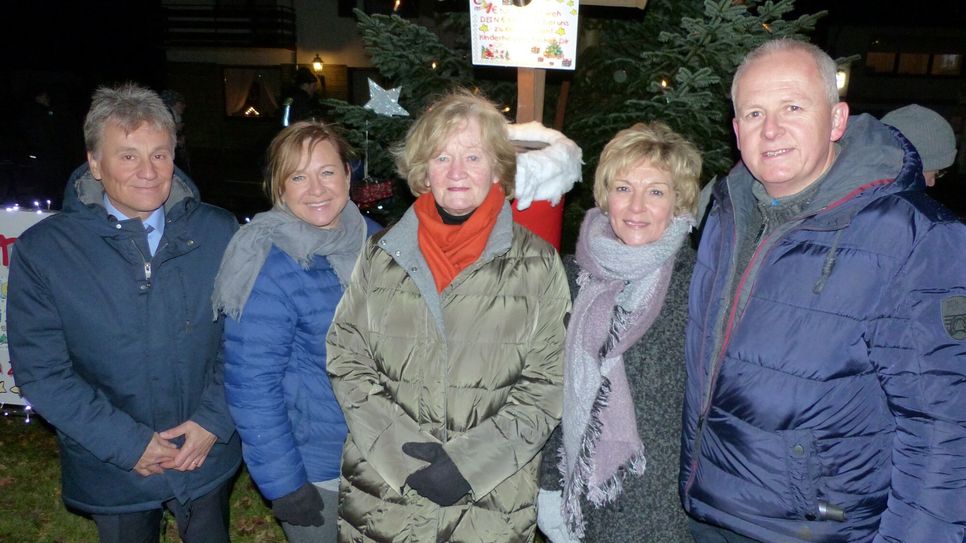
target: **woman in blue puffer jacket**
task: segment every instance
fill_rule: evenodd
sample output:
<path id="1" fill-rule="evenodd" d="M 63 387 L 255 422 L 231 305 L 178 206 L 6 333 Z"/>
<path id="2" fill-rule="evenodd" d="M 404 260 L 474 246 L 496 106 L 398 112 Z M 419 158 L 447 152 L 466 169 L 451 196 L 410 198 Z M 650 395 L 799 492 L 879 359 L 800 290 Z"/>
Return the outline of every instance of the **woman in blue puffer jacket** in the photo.
<path id="1" fill-rule="evenodd" d="M 365 239 L 380 227 L 365 218 L 348 198 L 350 178 L 350 148 L 344 139 L 325 124 L 305 121 L 293 124 L 280 132 L 269 146 L 265 185 L 274 205 L 271 210 L 257 215 L 235 235 L 224 256 L 216 282 L 213 300 L 215 311 L 227 315 L 224 338 L 226 397 L 243 443 L 243 454 L 250 474 L 278 518 L 289 541 L 335 541 L 340 458 L 347 430 L 340 406 L 333 395 L 326 371 L 325 337 L 333 315 Z"/>

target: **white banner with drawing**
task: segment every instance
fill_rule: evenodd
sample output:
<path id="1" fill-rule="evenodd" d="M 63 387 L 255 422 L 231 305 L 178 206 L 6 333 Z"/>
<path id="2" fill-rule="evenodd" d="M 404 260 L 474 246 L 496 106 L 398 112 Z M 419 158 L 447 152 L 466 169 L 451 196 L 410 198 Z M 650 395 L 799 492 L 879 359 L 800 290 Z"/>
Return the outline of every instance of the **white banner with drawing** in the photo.
<path id="1" fill-rule="evenodd" d="M 470 0 L 471 31 L 474 65 L 574 70 L 575 66 L 579 0 Z"/>
<path id="2" fill-rule="evenodd" d="M 30 226 L 51 215 L 49 212 L 18 210 L 0 210 L 0 406 L 12 404 L 21 406 L 26 404 L 15 383 L 9 355 L 7 337 L 7 300 L 9 269 L 11 252 L 18 236 Z"/>

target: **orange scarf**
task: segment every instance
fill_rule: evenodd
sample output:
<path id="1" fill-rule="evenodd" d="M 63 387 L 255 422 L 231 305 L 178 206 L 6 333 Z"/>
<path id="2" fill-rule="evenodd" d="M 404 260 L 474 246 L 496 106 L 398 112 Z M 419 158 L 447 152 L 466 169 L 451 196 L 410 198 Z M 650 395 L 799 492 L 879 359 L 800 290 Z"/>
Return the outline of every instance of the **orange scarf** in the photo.
<path id="1" fill-rule="evenodd" d="M 442 222 L 432 193 L 428 192 L 418 197 L 413 206 L 416 215 L 419 221 L 418 230 L 418 244 L 434 278 L 437 289 L 440 293 L 463 270 L 479 258 L 485 247 L 505 199 L 505 195 L 499 184 L 494 184 L 481 205 L 475 210 L 470 218 L 460 225 L 448 225 Z"/>

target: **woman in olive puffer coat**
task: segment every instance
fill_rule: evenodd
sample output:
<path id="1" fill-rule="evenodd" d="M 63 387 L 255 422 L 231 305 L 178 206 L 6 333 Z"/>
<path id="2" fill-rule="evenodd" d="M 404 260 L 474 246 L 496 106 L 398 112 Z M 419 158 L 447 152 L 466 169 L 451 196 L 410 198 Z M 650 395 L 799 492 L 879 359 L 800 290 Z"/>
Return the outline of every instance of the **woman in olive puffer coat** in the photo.
<path id="1" fill-rule="evenodd" d="M 502 116 L 488 101 L 461 92 L 438 101 L 411 129 L 396 161 L 418 199 L 395 226 L 368 242 L 334 318 L 328 337 L 328 371 L 350 428 L 341 463 L 339 541 L 414 542 L 524 542 L 534 540 L 539 452 L 559 419 L 562 400 L 562 354 L 565 316 L 571 303 L 561 259 L 550 245 L 513 222 L 507 198 L 512 195 L 515 156 Z"/>

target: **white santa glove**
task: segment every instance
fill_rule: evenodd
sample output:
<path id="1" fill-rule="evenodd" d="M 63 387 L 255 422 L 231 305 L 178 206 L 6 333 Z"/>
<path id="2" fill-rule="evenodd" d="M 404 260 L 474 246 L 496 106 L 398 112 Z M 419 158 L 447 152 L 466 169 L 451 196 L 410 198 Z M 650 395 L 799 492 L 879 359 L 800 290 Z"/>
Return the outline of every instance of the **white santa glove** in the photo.
<path id="1" fill-rule="evenodd" d="M 551 543 L 578 543 L 579 539 L 572 537 L 566 527 L 562 513 L 562 491 L 555 491 L 540 489 L 537 498 L 537 523 L 540 530 Z"/>

